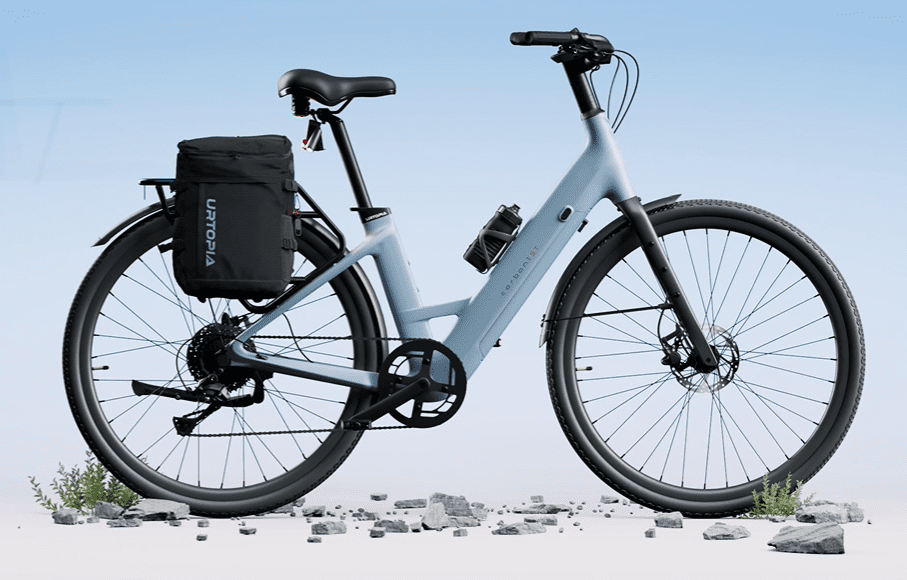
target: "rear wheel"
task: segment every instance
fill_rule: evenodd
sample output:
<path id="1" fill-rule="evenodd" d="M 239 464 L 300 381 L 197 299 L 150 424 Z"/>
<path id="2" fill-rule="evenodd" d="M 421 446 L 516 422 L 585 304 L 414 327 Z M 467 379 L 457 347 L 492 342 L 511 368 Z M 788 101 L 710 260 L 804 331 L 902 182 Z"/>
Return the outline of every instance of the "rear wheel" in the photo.
<path id="1" fill-rule="evenodd" d="M 691 356 L 685 340 L 674 332 L 678 329 L 673 311 L 656 309 L 592 316 L 588 314 L 657 306 L 666 300 L 632 231 L 625 225 L 583 252 L 558 299 L 552 338 L 546 355 L 551 396 L 562 427 L 580 457 L 604 482 L 640 503 L 660 511 L 680 511 L 693 518 L 740 514 L 753 507 L 752 491 L 761 491 L 764 474 L 772 483 L 809 480 L 829 460 L 847 432 L 858 406 L 864 373 L 864 344 L 860 322 L 852 296 L 834 265 L 812 241 L 793 226 L 762 210 L 731 202 L 685 201 L 656 209 L 648 214 L 690 304 L 721 361 L 716 370 L 704 374 L 682 364 Z"/>
<path id="2" fill-rule="evenodd" d="M 256 317 L 235 300 L 212 299 L 203 304 L 182 293 L 173 276 L 170 250 L 171 224 L 161 214 L 138 223 L 105 249 L 83 281 L 72 306 L 65 331 L 63 365 L 67 393 L 74 417 L 89 446 L 111 473 L 142 496 L 187 502 L 194 514 L 221 517 L 260 513 L 289 503 L 323 482 L 349 456 L 363 432 L 287 433 L 331 428 L 370 404 L 371 393 L 279 374 L 262 381 L 263 401 L 244 407 L 220 407 L 197 425 L 189 436 L 179 434 L 173 419 L 206 410 L 209 404 L 133 392 L 133 380 L 158 388 L 191 390 L 216 366 L 216 351 Z M 384 324 L 370 285 L 359 267 L 351 268 L 266 327 L 267 335 L 382 337 Z M 356 340 L 252 338 L 255 351 L 377 372 L 387 348 L 378 340 Z M 299 236 L 295 275 L 304 275 L 336 253 L 333 237 L 308 221 Z M 255 394 L 256 378 L 236 372 L 220 377 L 232 397 Z"/>

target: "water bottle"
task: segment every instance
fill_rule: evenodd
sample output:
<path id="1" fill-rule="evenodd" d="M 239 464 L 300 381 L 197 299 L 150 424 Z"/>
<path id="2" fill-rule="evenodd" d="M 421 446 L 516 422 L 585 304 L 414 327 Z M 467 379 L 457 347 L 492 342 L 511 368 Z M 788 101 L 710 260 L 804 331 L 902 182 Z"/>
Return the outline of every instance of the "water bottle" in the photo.
<path id="1" fill-rule="evenodd" d="M 499 260 L 507 248 L 516 237 L 515 231 L 522 222 L 522 218 L 518 215 L 519 207 L 515 205 L 508 207 L 501 205 L 491 219 L 480 231 L 476 239 L 471 243 L 463 257 L 468 262 L 472 265 L 481 273 L 487 273 Z"/>

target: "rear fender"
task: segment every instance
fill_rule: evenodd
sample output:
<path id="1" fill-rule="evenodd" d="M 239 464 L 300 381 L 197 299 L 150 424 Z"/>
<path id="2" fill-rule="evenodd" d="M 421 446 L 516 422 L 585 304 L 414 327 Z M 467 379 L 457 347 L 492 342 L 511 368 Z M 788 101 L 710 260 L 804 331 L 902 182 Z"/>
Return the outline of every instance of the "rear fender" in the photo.
<path id="1" fill-rule="evenodd" d="M 96 242 L 92 247 L 102 246 L 109 242 L 115 236 L 132 224 L 146 217 L 162 211 L 161 202 L 156 202 L 143 209 L 138 211 L 125 219 L 111 229 Z M 175 202 L 175 197 L 170 197 L 165 200 L 168 206 L 172 208 Z"/>
<path id="2" fill-rule="evenodd" d="M 550 299 L 546 312 L 543 318 L 539 348 L 550 338 L 551 328 L 551 320 L 555 315 L 558 299 L 572 278 L 574 272 L 584 257 L 596 246 L 628 221 L 622 214 L 603 228 L 584 245 L 568 266 L 555 288 Z M 653 201 L 643 205 L 643 209 L 648 213 L 657 208 L 670 204 L 679 198 L 681 194 L 676 194 L 672 196 Z"/>

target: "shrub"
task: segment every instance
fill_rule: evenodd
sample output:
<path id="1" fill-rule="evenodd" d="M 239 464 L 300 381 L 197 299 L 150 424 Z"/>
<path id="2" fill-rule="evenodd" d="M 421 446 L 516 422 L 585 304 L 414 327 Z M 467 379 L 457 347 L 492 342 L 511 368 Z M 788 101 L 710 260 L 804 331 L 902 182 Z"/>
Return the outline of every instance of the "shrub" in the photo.
<path id="1" fill-rule="evenodd" d="M 791 492 L 790 473 L 786 478 L 784 488 L 777 483 L 769 485 L 767 473 L 763 478 L 763 490 L 761 496 L 755 490 L 752 492 L 755 508 L 741 518 L 761 518 L 771 516 L 793 516 L 797 508 L 803 505 L 800 497 L 802 482 L 798 481 L 795 491 Z M 815 494 L 811 494 L 805 501 L 810 501 Z"/>
<path id="2" fill-rule="evenodd" d="M 126 509 L 136 504 L 141 498 L 109 473 L 101 464 L 96 461 L 91 451 L 87 451 L 86 467 L 84 473 L 76 466 L 67 472 L 61 462 L 57 473 L 63 478 L 59 483 L 55 477 L 50 486 L 57 494 L 62 503 L 58 504 L 52 501 L 42 491 L 34 476 L 29 476 L 37 501 L 42 507 L 55 512 L 62 508 L 74 508 L 83 513 L 89 513 L 99 501 L 116 504 Z"/>

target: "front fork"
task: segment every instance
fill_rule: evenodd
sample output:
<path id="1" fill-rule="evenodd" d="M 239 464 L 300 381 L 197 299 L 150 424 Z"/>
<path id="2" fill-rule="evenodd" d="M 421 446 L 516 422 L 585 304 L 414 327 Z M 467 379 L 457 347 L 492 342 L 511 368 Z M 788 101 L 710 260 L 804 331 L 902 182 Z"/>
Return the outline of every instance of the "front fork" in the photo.
<path id="1" fill-rule="evenodd" d="M 631 227 L 641 242 L 641 246 L 650 265 L 677 317 L 680 324 L 691 344 L 694 351 L 695 358 L 692 362 L 700 372 L 709 372 L 718 366 L 717 358 L 693 312 L 662 247 L 658 242 L 654 228 L 637 196 L 623 201 L 615 203 L 628 220 Z"/>

